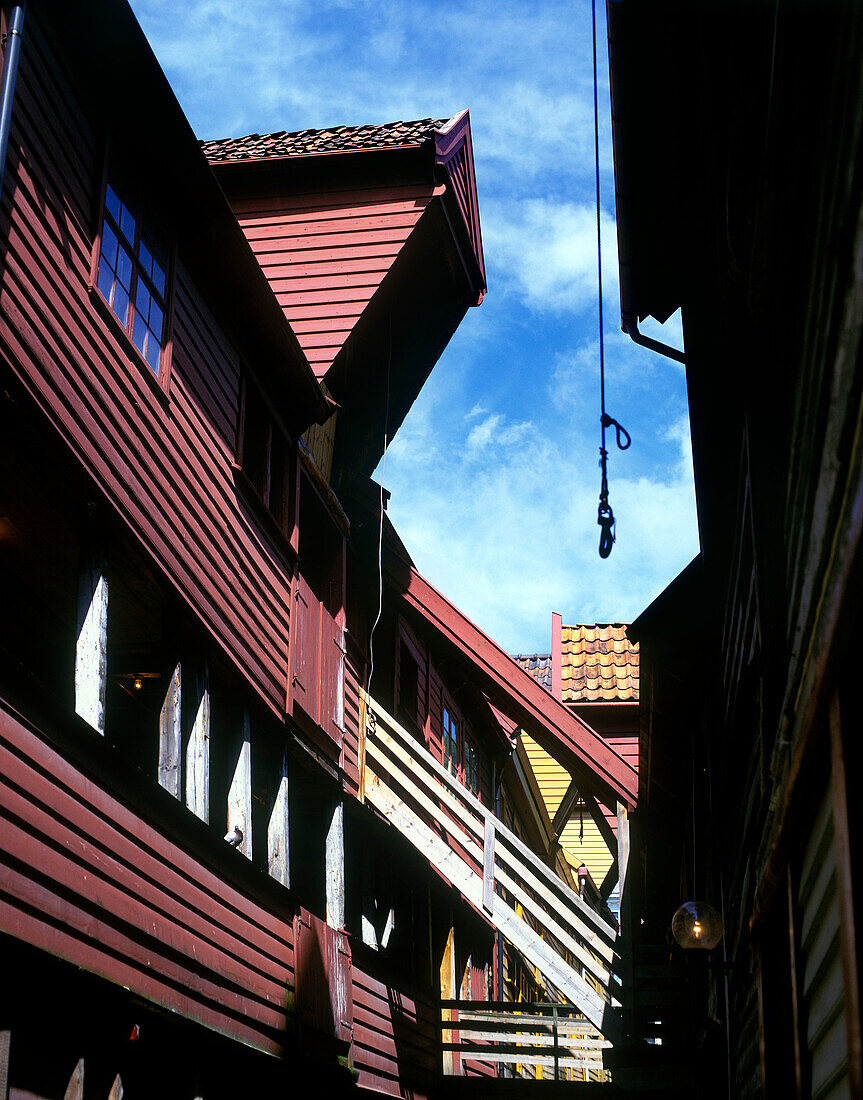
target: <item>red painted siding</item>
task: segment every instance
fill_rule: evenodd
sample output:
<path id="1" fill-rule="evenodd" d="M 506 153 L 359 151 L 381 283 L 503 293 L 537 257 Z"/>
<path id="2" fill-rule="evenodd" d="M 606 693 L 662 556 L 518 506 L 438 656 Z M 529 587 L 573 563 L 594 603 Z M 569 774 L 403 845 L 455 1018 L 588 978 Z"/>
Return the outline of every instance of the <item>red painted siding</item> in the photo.
<path id="1" fill-rule="evenodd" d="M 382 187 L 327 195 L 267 196 L 233 200 L 233 206 L 242 227 L 317 376 L 323 377 L 418 221 L 433 193 L 431 185 Z"/>
<path id="2" fill-rule="evenodd" d="M 0 930 L 27 941 L 122 986 L 143 997 L 265 1051 L 279 1052 L 286 1025 L 286 989 L 292 986 L 294 966 L 291 915 L 277 916 L 199 863 L 183 849 L 93 783 L 4 706 L 0 710 Z"/>
<path id="3" fill-rule="evenodd" d="M 359 1075 L 358 1086 L 398 1096 L 410 1095 L 418 1100 L 427 1095 L 435 1073 L 439 1072 L 438 1053 L 440 1038 L 437 1010 L 431 1002 L 382 982 L 353 966 L 353 988 L 354 1010 L 352 1062 Z"/>
<path id="4" fill-rule="evenodd" d="M 238 500 L 231 472 L 239 390 L 240 359 L 196 290 L 192 274 L 178 261 L 174 312 L 172 373 L 168 403 L 117 327 L 96 308 L 86 289 L 102 170 L 101 138 L 88 121 L 45 40 L 35 11 L 29 19 L 19 73 L 6 182 L 0 212 L 0 234 L 6 242 L 0 285 L 0 354 L 15 370 L 47 416 L 211 634 L 275 712 L 282 712 L 285 704 L 290 599 L 288 568 Z"/>

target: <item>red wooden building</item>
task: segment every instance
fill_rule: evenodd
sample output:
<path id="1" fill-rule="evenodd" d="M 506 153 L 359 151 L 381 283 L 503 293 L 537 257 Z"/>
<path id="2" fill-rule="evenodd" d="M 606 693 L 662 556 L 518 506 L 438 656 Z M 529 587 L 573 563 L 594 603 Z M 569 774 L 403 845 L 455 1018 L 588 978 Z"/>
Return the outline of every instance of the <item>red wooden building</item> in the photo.
<path id="1" fill-rule="evenodd" d="M 581 1070 L 615 1034 L 616 929 L 548 866 L 531 831 L 510 829 L 497 814 L 501 784 L 526 808 L 510 755 L 516 724 L 549 749 L 593 796 L 624 814 L 635 805 L 635 771 L 613 748 L 520 668 L 419 575 L 383 512 L 385 493 L 368 479 L 466 309 L 481 302 L 485 282 L 468 117 L 209 142 L 200 150 L 126 3 L 36 1 L 11 11 L 0 116 L 12 118 L 0 207 L 0 586 L 3 628 L 0 661 L 0 1096 L 226 1096 L 317 1081 L 321 1087 L 428 1096 L 449 1076 L 495 1075 L 514 1060 L 490 1034 L 502 994 L 502 941 L 547 977 L 574 1023 L 534 1065 Z"/>

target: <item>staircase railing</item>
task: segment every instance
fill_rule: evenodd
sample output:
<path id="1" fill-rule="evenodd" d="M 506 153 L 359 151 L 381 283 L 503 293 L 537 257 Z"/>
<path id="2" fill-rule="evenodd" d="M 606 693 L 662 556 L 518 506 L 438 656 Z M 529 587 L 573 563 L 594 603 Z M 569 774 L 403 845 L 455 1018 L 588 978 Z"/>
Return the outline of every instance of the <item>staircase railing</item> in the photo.
<path id="1" fill-rule="evenodd" d="M 492 1067 L 503 1065 L 519 1075 L 536 1075 L 539 1069 L 544 1079 L 562 1080 L 573 1077 L 568 1071 L 574 1071 L 580 1079 L 606 1080 L 607 1074 L 603 1062 L 603 1051 L 613 1046 L 583 1015 L 577 1006 L 564 1003 L 534 1003 L 443 1001 L 441 1031 L 451 1039 L 443 1043 L 443 1050 L 458 1055 L 462 1064 L 466 1062 Z"/>
<path id="2" fill-rule="evenodd" d="M 369 696 L 362 693 L 361 769 L 364 797 L 410 841 L 504 936 L 545 979 L 607 1038 L 613 1038 L 618 1026 L 619 982 L 615 975 L 617 930 L 586 903 L 430 754 L 426 747 L 400 725 Z"/>

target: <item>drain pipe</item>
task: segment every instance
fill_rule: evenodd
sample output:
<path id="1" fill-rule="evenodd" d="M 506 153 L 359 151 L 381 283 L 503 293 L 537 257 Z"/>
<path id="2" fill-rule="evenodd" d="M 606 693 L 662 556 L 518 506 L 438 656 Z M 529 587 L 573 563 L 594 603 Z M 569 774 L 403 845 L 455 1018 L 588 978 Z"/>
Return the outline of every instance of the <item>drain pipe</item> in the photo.
<path id="1" fill-rule="evenodd" d="M 24 22 L 25 3 L 12 6 L 9 28 L 3 38 L 3 47 L 5 54 L 3 62 L 2 81 L 0 85 L 0 195 L 5 175 L 5 166 L 19 56 Z"/>
<path id="2" fill-rule="evenodd" d="M 636 314 L 628 312 L 621 312 L 621 326 L 634 342 L 651 350 L 683 364 L 687 363 L 684 353 L 662 342 L 653 339 L 641 333 L 638 328 L 638 319 Z"/>

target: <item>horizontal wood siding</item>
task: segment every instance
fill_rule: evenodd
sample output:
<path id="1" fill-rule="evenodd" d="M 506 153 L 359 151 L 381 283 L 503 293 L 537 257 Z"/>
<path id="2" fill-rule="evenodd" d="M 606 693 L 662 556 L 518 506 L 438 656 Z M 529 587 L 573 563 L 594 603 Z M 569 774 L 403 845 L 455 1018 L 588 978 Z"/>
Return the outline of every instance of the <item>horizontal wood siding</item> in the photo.
<path id="1" fill-rule="evenodd" d="M 264 196 L 234 200 L 233 206 L 242 227 L 318 378 L 324 376 L 432 197 L 431 185 L 382 187 L 326 195 Z"/>
<path id="2" fill-rule="evenodd" d="M 288 568 L 238 500 L 230 466 L 234 451 L 241 360 L 194 287 L 194 278 L 179 259 L 175 286 L 172 367 L 168 402 L 129 342 L 86 290 L 102 177 L 102 139 L 89 124 L 44 37 L 35 11 L 29 19 L 19 72 L 6 181 L 0 214 L 0 235 L 5 245 L 0 284 L 0 352 L 195 614 L 274 711 L 284 712 L 290 603 Z"/>
<path id="3" fill-rule="evenodd" d="M 293 986 L 293 937 L 291 915 L 277 916 L 195 860 L 186 851 L 97 786 L 10 711 L 0 705 L 0 929 L 124 987 L 146 999 L 272 1054 L 281 1051 L 287 1022 L 287 993 Z"/>
<path id="4" fill-rule="evenodd" d="M 352 1063 L 359 1075 L 358 1086 L 398 1096 L 410 1095 L 418 1100 L 426 1095 L 439 1069 L 438 1053 L 440 1040 L 438 1012 L 431 1002 L 384 983 L 355 966 L 353 972 L 354 1023 L 353 1030 Z"/>

